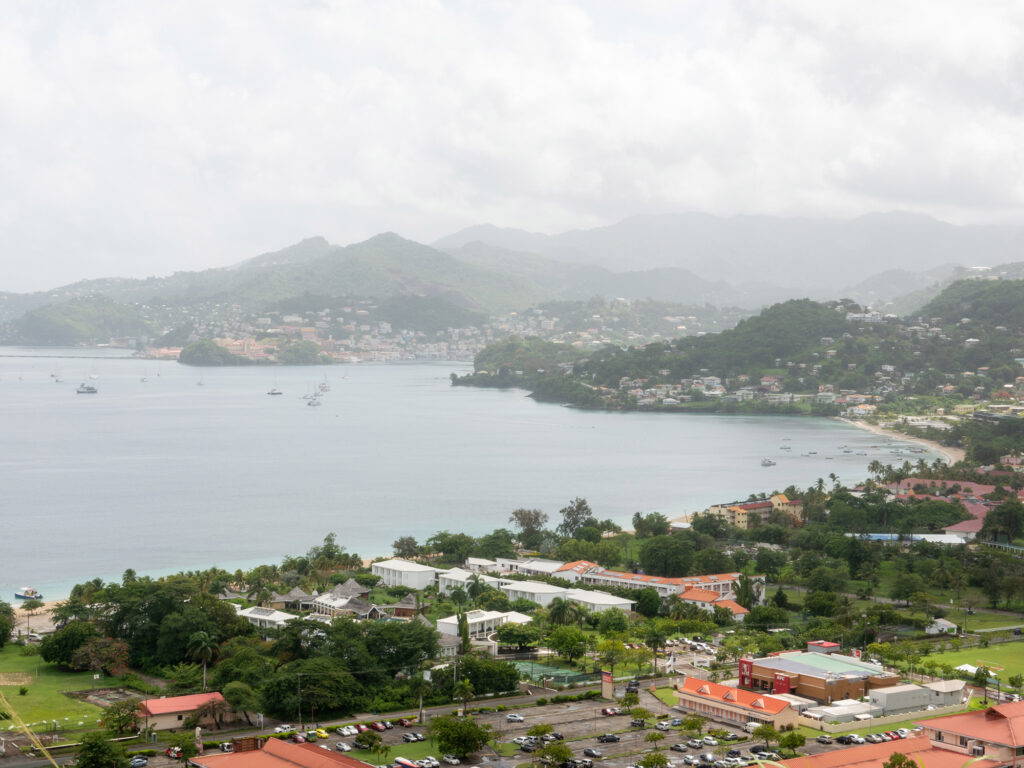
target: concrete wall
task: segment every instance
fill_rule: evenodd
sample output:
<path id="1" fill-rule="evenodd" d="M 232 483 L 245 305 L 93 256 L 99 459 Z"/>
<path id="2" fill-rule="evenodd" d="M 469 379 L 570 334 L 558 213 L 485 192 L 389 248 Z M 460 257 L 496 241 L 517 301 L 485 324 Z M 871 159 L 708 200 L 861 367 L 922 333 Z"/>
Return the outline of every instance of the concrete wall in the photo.
<path id="1" fill-rule="evenodd" d="M 958 705 L 911 713 L 905 713 L 883 717 L 873 718 L 869 720 L 834 724 L 821 721 L 801 715 L 798 719 L 799 724 L 827 734 L 855 731 L 867 733 L 879 730 L 882 726 L 901 722 L 912 719 L 915 714 L 921 717 L 931 717 L 962 712 L 966 710 L 966 706 Z"/>

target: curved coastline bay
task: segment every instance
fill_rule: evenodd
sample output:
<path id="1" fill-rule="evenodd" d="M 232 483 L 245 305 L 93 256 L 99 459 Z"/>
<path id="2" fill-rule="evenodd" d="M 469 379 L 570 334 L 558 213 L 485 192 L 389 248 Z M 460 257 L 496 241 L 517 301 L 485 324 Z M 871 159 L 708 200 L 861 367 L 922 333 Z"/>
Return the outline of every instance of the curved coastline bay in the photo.
<path id="1" fill-rule="evenodd" d="M 523 392 L 450 387 L 448 373 L 467 371 L 467 363 L 440 363 L 303 367 L 192 368 L 172 362 L 106 358 L 80 350 L 27 350 L 0 348 L 0 481 L 5 548 L 0 575 L 0 599 L 10 600 L 14 588 L 32 584 L 48 598 L 64 597 L 74 583 L 97 577 L 115 580 L 126 567 L 151 576 L 214 565 L 234 569 L 303 552 L 333 530 L 347 550 L 367 556 L 389 553 L 391 541 L 408 534 L 422 540 L 443 528 L 478 535 L 504 525 L 515 507 L 538 507 L 552 516 L 574 496 L 585 496 L 599 517 L 610 517 L 627 527 L 633 512 L 657 510 L 671 516 L 793 484 L 803 488 L 833 473 L 849 483 L 864 478 L 870 461 L 934 460 L 933 453 L 890 454 L 896 443 L 836 421 L 796 417 L 606 413 L 536 403 Z M 316 408 L 302 398 L 326 381 L 330 387 Z M 75 394 L 82 380 L 96 385 L 97 394 Z M 778 463 L 761 467 L 765 455 Z M 275 386 L 284 394 L 267 396 Z"/>

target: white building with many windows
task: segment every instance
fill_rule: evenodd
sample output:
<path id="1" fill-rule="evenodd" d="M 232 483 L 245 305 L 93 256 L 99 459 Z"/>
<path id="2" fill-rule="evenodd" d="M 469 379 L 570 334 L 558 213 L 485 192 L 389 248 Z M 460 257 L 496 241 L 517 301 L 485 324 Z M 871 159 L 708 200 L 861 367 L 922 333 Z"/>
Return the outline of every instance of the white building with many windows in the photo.
<path id="1" fill-rule="evenodd" d="M 375 575 L 380 577 L 382 582 L 386 586 L 403 586 L 418 590 L 423 589 L 434 584 L 437 576 L 441 569 L 401 559 L 393 559 L 389 560 L 373 563 L 370 571 Z"/>

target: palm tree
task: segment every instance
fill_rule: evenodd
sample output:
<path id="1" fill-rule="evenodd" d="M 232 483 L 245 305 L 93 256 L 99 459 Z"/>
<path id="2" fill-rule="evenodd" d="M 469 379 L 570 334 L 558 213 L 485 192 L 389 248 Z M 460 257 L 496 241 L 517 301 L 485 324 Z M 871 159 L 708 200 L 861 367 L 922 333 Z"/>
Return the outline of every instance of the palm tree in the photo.
<path id="1" fill-rule="evenodd" d="M 551 624 L 558 625 L 566 625 L 576 623 L 579 619 L 581 611 L 578 605 L 564 598 L 554 597 L 548 607 L 548 619 Z"/>
<path id="2" fill-rule="evenodd" d="M 449 592 L 449 597 L 457 607 L 460 614 L 461 612 L 462 606 L 464 606 L 468 600 L 467 592 L 461 587 L 455 587 Z"/>
<path id="3" fill-rule="evenodd" d="M 473 602 L 474 608 L 479 598 L 486 591 L 487 586 L 483 581 L 479 574 L 474 573 L 467 578 L 467 585 L 466 590 L 469 597 Z"/>
<path id="4" fill-rule="evenodd" d="M 462 703 L 463 714 L 466 714 L 468 701 L 471 701 L 474 695 L 474 689 L 472 684 L 468 679 L 463 679 L 456 683 L 453 690 L 453 698 Z"/>
<path id="5" fill-rule="evenodd" d="M 203 691 L 206 692 L 207 682 L 207 666 L 218 654 L 219 646 L 215 637 L 206 631 L 200 630 L 191 635 L 188 642 L 188 648 L 191 659 L 203 664 Z"/>

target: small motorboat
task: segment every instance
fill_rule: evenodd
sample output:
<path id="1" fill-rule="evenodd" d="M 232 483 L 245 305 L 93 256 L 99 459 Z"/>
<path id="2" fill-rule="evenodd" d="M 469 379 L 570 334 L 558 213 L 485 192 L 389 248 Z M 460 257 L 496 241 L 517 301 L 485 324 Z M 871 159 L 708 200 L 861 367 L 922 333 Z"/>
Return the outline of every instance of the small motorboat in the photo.
<path id="1" fill-rule="evenodd" d="M 15 592 L 15 598 L 19 599 L 28 600 L 34 599 L 37 600 L 41 600 L 43 596 L 39 591 L 32 587 L 22 587 L 21 589 Z"/>
<path id="2" fill-rule="evenodd" d="M 97 388 L 94 386 L 83 382 L 76 389 L 76 393 L 81 394 L 94 394 L 98 392 Z"/>

